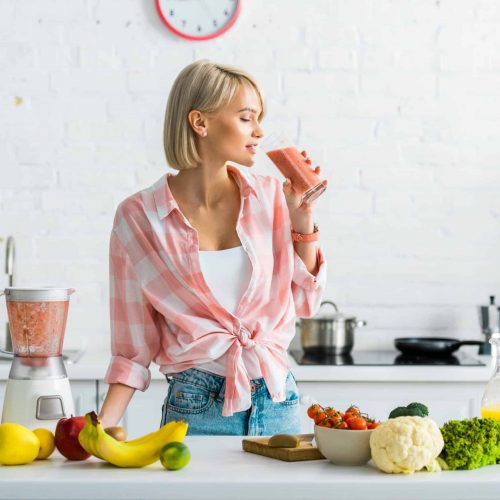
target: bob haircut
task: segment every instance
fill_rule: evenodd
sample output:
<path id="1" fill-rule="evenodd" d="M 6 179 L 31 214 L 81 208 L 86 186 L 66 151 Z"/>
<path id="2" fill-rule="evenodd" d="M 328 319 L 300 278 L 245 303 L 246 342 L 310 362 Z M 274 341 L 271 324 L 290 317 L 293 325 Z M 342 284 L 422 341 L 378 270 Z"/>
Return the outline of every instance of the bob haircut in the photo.
<path id="1" fill-rule="evenodd" d="M 264 101 L 260 88 L 252 76 L 238 67 L 220 64 L 205 60 L 199 60 L 183 68 L 177 77 L 170 92 L 166 109 L 164 125 L 164 148 L 168 165 L 177 170 L 193 168 L 197 167 L 201 161 L 197 147 L 197 136 L 189 122 L 188 117 L 189 111 L 196 110 L 208 114 L 217 112 L 230 102 L 242 85 L 252 88 L 257 94 L 261 102 L 262 111 L 258 119 L 262 120 L 265 113 Z"/>

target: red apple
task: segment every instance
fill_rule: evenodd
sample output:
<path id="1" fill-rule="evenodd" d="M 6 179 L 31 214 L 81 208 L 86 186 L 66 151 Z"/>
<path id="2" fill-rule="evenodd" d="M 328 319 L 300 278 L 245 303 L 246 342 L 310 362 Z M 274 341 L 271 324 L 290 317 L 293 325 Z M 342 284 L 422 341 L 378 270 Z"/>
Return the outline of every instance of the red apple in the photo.
<path id="1" fill-rule="evenodd" d="M 84 460 L 90 457 L 90 454 L 83 449 L 78 440 L 78 436 L 85 424 L 85 416 L 73 416 L 69 418 L 63 418 L 58 421 L 55 432 L 55 444 L 59 452 L 65 457 L 70 460 Z"/>

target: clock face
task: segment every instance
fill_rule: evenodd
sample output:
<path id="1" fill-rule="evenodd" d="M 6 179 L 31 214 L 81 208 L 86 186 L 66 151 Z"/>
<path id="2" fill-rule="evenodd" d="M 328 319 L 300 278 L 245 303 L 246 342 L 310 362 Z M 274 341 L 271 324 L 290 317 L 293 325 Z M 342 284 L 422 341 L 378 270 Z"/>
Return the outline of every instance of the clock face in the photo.
<path id="1" fill-rule="evenodd" d="M 191 40 L 206 40 L 214 38 L 226 32 L 235 22 L 240 12 L 242 0 L 156 0 L 156 4 L 159 15 L 168 28 L 176 34 L 184 38 Z"/>

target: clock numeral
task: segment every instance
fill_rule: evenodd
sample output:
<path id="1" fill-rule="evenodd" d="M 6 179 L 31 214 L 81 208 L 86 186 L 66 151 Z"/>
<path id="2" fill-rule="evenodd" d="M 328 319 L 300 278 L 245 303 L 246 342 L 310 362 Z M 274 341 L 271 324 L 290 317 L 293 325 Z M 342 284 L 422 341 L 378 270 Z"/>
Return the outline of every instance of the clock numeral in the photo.
<path id="1" fill-rule="evenodd" d="M 182 26 L 185 27 L 186 25 L 186 20 L 182 20 L 181 23 L 182 21 Z"/>
<path id="2" fill-rule="evenodd" d="M 202 28 L 199 24 L 197 27 L 197 31 L 200 32 L 202 31 Z"/>
<path id="3" fill-rule="evenodd" d="M 213 26 L 216 27 L 218 26 L 218 23 L 216 19 L 214 19 L 213 22 Z"/>
<path id="4" fill-rule="evenodd" d="M 228 10 L 226 10 L 228 9 L 224 10 L 224 15 L 228 16 L 229 14 Z"/>
<path id="5" fill-rule="evenodd" d="M 174 15 L 174 11 L 172 8 L 169 13 L 169 14 L 172 18 Z"/>

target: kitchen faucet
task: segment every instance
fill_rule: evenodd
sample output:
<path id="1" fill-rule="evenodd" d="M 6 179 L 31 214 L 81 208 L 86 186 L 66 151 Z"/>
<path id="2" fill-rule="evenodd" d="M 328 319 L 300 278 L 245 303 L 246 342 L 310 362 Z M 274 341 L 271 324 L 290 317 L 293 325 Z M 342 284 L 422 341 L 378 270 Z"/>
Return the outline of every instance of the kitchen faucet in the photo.
<path id="1" fill-rule="evenodd" d="M 5 271 L 8 276 L 8 286 L 13 288 L 14 284 L 14 274 L 15 252 L 15 242 L 13 236 L 8 236 L 6 244 Z M 12 345 L 10 332 L 9 328 L 9 324 L 7 321 L 6 327 L 5 350 L 12 351 Z"/>

